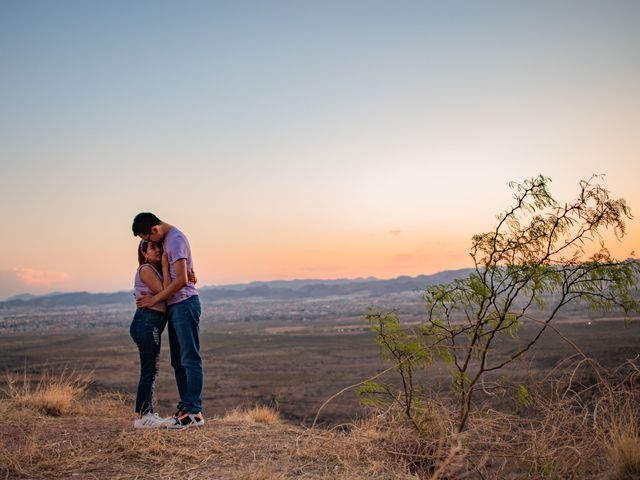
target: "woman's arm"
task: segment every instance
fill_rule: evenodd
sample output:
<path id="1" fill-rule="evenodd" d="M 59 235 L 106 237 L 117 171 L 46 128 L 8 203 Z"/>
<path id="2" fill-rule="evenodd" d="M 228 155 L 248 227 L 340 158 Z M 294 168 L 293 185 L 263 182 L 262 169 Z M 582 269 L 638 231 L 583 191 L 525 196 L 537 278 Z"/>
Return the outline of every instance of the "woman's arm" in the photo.
<path id="1" fill-rule="evenodd" d="M 171 297 L 188 283 L 187 266 L 187 259 L 180 259 L 173 264 L 174 270 L 176 277 L 170 282 L 169 286 L 163 289 L 160 293 L 152 295 L 146 295 L 141 298 L 136 300 L 136 305 L 141 308 L 148 307 Z"/>
<path id="2" fill-rule="evenodd" d="M 143 283 L 155 294 L 163 290 L 163 284 L 160 279 L 157 273 L 149 266 L 144 266 L 140 271 L 140 277 Z"/>

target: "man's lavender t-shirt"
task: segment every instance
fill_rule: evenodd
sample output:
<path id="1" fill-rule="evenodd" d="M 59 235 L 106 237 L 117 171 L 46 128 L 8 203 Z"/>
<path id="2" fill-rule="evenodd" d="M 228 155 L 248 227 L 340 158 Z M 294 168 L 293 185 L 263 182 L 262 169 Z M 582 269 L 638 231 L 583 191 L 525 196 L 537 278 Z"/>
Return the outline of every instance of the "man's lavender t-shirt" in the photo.
<path id="1" fill-rule="evenodd" d="M 169 271 L 172 282 L 176 277 L 174 267 L 174 263 L 181 259 L 187 259 L 187 271 L 193 270 L 193 263 L 191 253 L 190 246 L 186 237 L 183 233 L 173 226 L 165 236 L 163 243 L 164 250 L 167 254 L 169 265 Z M 194 284 L 188 281 L 187 285 L 177 292 L 167 300 L 167 304 L 170 305 L 180 302 L 194 295 L 199 294 Z"/>

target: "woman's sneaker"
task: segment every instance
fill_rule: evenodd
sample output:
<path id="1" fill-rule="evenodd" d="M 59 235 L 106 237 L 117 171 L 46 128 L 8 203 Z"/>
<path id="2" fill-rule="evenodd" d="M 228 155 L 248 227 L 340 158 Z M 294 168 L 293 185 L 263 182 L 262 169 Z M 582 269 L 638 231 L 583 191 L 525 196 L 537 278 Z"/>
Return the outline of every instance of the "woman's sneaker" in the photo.
<path id="1" fill-rule="evenodd" d="M 144 429 L 157 428 L 165 425 L 166 420 L 161 417 L 156 413 L 148 413 L 143 416 L 134 420 L 134 428 L 139 429 Z"/>
<path id="2" fill-rule="evenodd" d="M 205 425 L 204 418 L 202 412 L 196 413 L 196 414 L 185 412 L 181 412 L 172 422 L 168 422 L 163 424 L 163 426 L 173 429 L 179 429 L 191 427 L 197 427 Z"/>

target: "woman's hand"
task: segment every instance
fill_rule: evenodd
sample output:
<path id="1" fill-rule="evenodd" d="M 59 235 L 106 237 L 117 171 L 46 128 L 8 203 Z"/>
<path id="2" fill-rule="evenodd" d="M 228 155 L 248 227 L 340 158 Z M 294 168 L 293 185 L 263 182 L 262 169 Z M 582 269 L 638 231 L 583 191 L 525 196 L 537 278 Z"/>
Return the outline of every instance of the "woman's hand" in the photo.
<path id="1" fill-rule="evenodd" d="M 169 268 L 169 264 L 167 254 L 166 252 L 163 252 L 162 259 L 161 261 L 163 270 L 167 269 Z"/>
<path id="2" fill-rule="evenodd" d="M 138 308 L 147 308 L 152 306 L 156 303 L 158 303 L 153 300 L 154 296 L 152 295 L 143 295 L 140 299 L 136 300 L 136 304 Z"/>
<path id="3" fill-rule="evenodd" d="M 197 277 L 194 271 L 189 271 L 188 274 L 188 281 L 194 284 L 198 283 L 197 282 Z"/>

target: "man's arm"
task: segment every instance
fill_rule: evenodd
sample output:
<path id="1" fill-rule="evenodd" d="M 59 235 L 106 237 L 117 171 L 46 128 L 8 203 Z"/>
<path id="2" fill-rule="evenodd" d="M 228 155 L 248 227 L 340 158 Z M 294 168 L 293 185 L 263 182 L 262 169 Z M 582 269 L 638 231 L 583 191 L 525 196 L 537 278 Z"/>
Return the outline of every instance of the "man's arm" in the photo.
<path id="1" fill-rule="evenodd" d="M 149 307 L 159 302 L 166 300 L 172 296 L 182 288 L 186 286 L 188 281 L 187 272 L 187 259 L 180 259 L 173 264 L 176 277 L 160 292 L 152 296 L 148 295 L 143 297 L 136 302 L 137 306 L 141 308 Z"/>
<path id="2" fill-rule="evenodd" d="M 171 282 L 170 275 L 169 265 L 167 253 L 163 252 L 161 264 L 162 266 L 162 288 L 168 288 Z M 158 291 L 154 293 L 159 293 Z"/>

